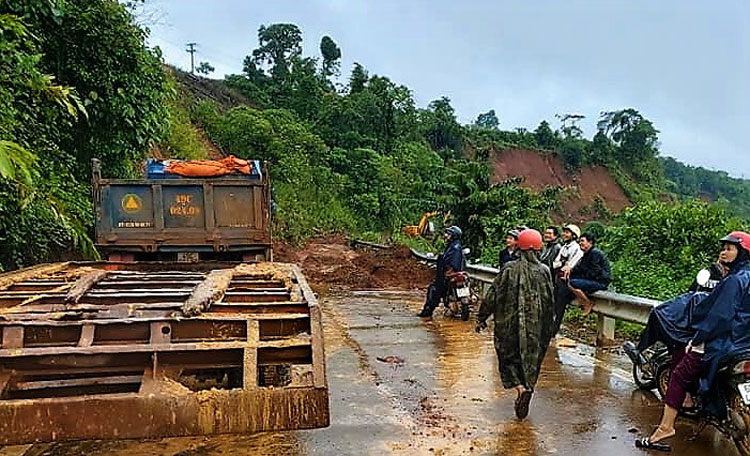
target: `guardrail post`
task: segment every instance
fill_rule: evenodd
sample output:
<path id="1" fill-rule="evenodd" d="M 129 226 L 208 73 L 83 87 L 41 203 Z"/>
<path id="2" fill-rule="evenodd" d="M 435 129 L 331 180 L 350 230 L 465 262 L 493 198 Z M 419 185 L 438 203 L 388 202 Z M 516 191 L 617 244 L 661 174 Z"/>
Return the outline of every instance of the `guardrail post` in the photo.
<path id="1" fill-rule="evenodd" d="M 607 346 L 611 346 L 615 344 L 615 331 L 616 319 L 599 314 L 598 316 L 596 345 L 602 347 Z"/>

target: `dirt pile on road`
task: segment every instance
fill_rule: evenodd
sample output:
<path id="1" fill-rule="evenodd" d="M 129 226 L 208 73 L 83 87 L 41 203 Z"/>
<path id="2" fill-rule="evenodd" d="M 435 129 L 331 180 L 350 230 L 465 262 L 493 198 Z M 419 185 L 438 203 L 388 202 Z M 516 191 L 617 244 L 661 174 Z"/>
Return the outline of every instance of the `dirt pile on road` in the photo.
<path id="1" fill-rule="evenodd" d="M 412 257 L 409 249 L 401 246 L 385 250 L 377 250 L 366 248 L 352 248 L 346 238 L 339 235 L 311 239 L 301 248 L 296 248 L 283 244 L 276 244 L 274 257 L 278 261 L 298 263 L 315 290 L 370 289 L 423 289 L 434 279 L 434 271 L 419 263 Z"/>

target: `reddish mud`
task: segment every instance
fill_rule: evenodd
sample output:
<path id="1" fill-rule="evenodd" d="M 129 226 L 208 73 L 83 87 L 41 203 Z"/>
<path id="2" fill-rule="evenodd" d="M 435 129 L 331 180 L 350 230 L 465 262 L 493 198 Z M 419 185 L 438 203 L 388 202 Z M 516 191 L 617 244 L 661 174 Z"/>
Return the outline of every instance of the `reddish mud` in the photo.
<path id="1" fill-rule="evenodd" d="M 299 264 L 308 280 L 316 291 L 370 289 L 391 289 L 408 290 L 425 288 L 434 278 L 434 271 L 418 262 L 412 257 L 409 249 L 403 245 L 385 250 L 376 250 L 364 248 L 352 248 L 346 238 L 340 235 L 331 235 L 312 239 L 299 249 L 286 244 L 276 244 L 274 254 L 276 261 L 291 262 Z"/>

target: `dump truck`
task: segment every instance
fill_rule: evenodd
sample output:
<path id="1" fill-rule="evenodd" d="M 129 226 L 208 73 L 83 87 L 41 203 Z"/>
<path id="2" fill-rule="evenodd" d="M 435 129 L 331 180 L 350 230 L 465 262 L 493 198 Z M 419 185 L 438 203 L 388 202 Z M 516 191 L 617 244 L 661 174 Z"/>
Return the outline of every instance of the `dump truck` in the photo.
<path id="1" fill-rule="evenodd" d="M 164 172 L 158 161 L 148 160 L 146 180 L 103 179 L 99 162 L 95 159 L 92 164 L 93 176 L 92 182 L 96 220 L 96 242 L 99 250 L 113 260 L 199 260 L 272 261 L 272 242 L 270 233 L 271 189 L 267 166 L 253 160 L 250 174 L 233 174 L 213 178 L 185 177 Z"/>
<path id="2" fill-rule="evenodd" d="M 171 177 L 133 181 L 104 180 L 94 165 L 94 202 L 97 213 L 96 240 L 107 261 L 45 264 L 0 275 L 0 445 L 87 439 L 153 438 L 316 428 L 329 425 L 329 405 L 320 310 L 315 296 L 297 265 L 271 262 L 269 175 L 252 178 L 240 176 L 204 179 Z"/>

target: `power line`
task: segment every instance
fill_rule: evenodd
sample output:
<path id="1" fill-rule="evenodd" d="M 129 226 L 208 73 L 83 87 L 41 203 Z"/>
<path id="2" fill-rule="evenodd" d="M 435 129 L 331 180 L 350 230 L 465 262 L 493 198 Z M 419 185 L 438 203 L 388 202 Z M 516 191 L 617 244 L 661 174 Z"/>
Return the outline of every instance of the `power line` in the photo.
<path id="1" fill-rule="evenodd" d="M 191 57 L 191 74 L 194 74 L 194 55 L 196 51 L 195 47 L 198 43 L 190 42 L 192 43 L 187 43 L 188 49 L 186 49 L 186 52 L 190 53 Z"/>

